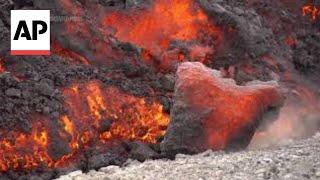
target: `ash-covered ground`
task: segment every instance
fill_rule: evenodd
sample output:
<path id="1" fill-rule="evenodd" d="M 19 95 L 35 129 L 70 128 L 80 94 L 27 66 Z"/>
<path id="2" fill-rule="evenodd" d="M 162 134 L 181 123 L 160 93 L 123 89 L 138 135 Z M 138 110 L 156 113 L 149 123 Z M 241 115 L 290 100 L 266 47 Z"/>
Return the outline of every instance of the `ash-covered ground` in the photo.
<path id="1" fill-rule="evenodd" d="M 310 179 L 315 180 L 320 178 L 320 139 L 320 133 L 311 138 L 304 140 L 287 142 L 286 144 L 261 150 L 249 150 L 233 153 L 217 152 L 209 151 L 196 155 L 192 156 L 177 154 L 175 161 L 164 160 L 147 161 L 143 163 L 136 161 L 128 161 L 123 167 L 115 166 L 104 167 L 97 171 L 91 171 L 84 175 L 81 171 L 76 171 L 67 175 L 58 178 L 58 180 L 129 180 L 133 179 L 142 180 L 167 179 L 165 180 L 184 179 L 197 180 L 201 179 L 206 180 L 217 179 L 221 180 L 236 179 L 244 179 L 248 180 L 259 179 L 305 180 Z"/>

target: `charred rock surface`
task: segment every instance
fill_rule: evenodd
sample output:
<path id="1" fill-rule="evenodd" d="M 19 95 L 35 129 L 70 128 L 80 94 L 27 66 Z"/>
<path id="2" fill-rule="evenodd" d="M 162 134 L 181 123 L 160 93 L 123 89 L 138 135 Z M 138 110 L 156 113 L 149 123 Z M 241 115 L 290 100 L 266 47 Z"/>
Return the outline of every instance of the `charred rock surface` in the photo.
<path id="1" fill-rule="evenodd" d="M 319 58 L 316 52 L 319 35 L 319 20 L 313 21 L 310 14 L 304 14 L 301 8 L 305 5 L 309 5 L 314 3 L 315 6 L 319 5 L 319 1 L 310 1 L 306 0 L 293 3 L 290 1 L 278 1 L 274 0 L 261 2 L 263 1 L 255 0 L 246 5 L 256 10 L 255 11 L 263 18 L 265 24 L 272 30 L 276 44 L 278 44 L 277 54 L 282 54 L 282 58 L 278 58 L 279 63 L 283 64 L 286 72 L 298 71 L 299 74 L 307 79 L 316 83 L 319 83 L 319 78 L 316 78 L 319 67 L 317 62 Z"/>
<path id="2" fill-rule="evenodd" d="M 215 63 L 230 63 L 224 65 L 229 65 L 237 63 L 242 60 L 245 60 L 249 58 L 254 59 L 263 55 L 270 53 L 271 41 L 273 37 L 271 30 L 263 25 L 262 21 L 262 17 L 257 14 L 254 10 L 248 10 L 241 6 L 234 6 L 230 5 L 226 2 L 220 2 L 216 3 L 205 0 L 200 0 L 202 6 L 210 16 L 214 18 L 214 22 L 220 27 L 223 27 L 225 34 L 226 40 L 217 54 Z M 226 51 L 222 50 L 224 49 L 229 49 Z M 223 67 L 223 64 L 219 65 Z"/>
<path id="3" fill-rule="evenodd" d="M 299 36 L 298 35 L 299 42 L 297 45 L 295 51 L 294 49 L 293 61 L 295 68 L 299 71 L 305 76 L 316 82 L 316 83 L 320 83 L 319 76 L 320 76 L 319 71 L 320 73 L 320 53 L 319 55 L 320 49 L 320 36 L 319 32 L 314 32 L 312 33 Z"/>
<path id="4" fill-rule="evenodd" d="M 183 63 L 178 67 L 173 104 L 173 108 L 171 114 L 171 122 L 161 145 L 162 151 L 170 156 L 174 155 L 180 152 L 189 153 L 198 153 L 210 149 L 220 150 L 225 149 L 241 149 L 246 148 L 260 123 L 265 113 L 269 111 L 276 113 L 279 108 L 283 105 L 283 97 L 279 90 L 279 86 L 274 82 L 251 82 L 244 86 L 237 86 L 232 79 L 224 79 L 218 71 L 212 70 L 199 63 Z"/>

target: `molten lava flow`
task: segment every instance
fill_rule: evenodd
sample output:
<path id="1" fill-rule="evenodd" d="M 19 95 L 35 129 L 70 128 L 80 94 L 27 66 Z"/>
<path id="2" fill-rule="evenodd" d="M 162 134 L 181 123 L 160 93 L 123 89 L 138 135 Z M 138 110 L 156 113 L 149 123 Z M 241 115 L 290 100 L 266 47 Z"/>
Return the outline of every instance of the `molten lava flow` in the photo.
<path id="1" fill-rule="evenodd" d="M 183 47 L 172 48 L 174 42 L 184 42 L 188 52 L 191 51 L 189 59 L 194 60 L 204 61 L 205 55 L 213 53 L 212 44 L 207 43 L 209 38 L 213 42 L 222 36 L 222 34 L 216 27 L 212 25 L 204 12 L 191 0 L 155 0 L 153 6 L 149 9 L 141 11 L 136 10 L 132 10 L 128 12 L 117 11 L 107 14 L 103 21 L 105 28 L 110 27 L 115 30 L 115 35 L 120 41 L 133 43 L 147 50 L 148 54 L 143 54 L 144 61 L 148 61 L 150 57 L 149 53 L 165 62 L 161 62 L 159 63 L 171 64 L 169 63 L 176 60 L 180 61 L 186 59 L 180 55 L 182 54 L 185 56 L 190 54 L 183 51 Z M 176 52 L 169 58 L 159 58 L 172 49 L 176 49 Z"/>
<path id="2" fill-rule="evenodd" d="M 317 6 L 308 4 L 308 5 L 303 6 L 302 9 L 303 16 L 310 15 L 313 21 L 315 22 L 318 18 L 320 15 L 320 6 Z"/>
<path id="3" fill-rule="evenodd" d="M 61 6 L 68 15 L 83 18 L 80 22 L 69 22 L 65 23 L 65 31 L 63 34 L 79 42 L 82 46 L 86 48 L 85 56 L 92 61 L 103 61 L 108 64 L 114 63 L 123 59 L 127 59 L 133 62 L 140 58 L 147 64 L 151 65 L 161 70 L 169 70 L 177 63 L 183 61 L 199 61 L 203 62 L 209 60 L 213 56 L 215 48 L 222 40 L 223 36 L 222 32 L 209 21 L 211 21 L 200 7 L 200 5 L 192 0 L 156 0 L 151 3 L 150 7 L 140 8 L 107 10 L 89 3 L 82 3 L 72 0 L 59 0 Z M 125 48 L 121 48 L 118 46 L 128 42 L 142 48 L 140 56 L 133 55 Z M 102 19 L 97 18 L 100 14 L 104 14 Z"/>
<path id="4" fill-rule="evenodd" d="M 109 116 L 114 122 L 111 126 L 110 130 L 107 132 L 107 136 L 105 138 L 104 134 L 100 137 L 107 141 L 110 137 L 108 135 L 110 133 L 112 138 L 113 137 L 123 138 L 131 140 L 141 140 L 147 142 L 155 143 L 158 137 L 160 137 L 164 135 L 166 128 L 169 122 L 169 119 L 167 115 L 163 113 L 162 105 L 155 103 L 148 104 L 144 99 L 140 98 L 136 98 L 132 96 L 120 93 L 122 92 L 115 88 L 108 88 L 106 98 L 110 100 L 106 102 L 108 103 L 107 107 L 113 107 L 106 110 L 106 116 Z M 119 99 L 114 97 L 116 96 L 120 97 Z"/>
<path id="5" fill-rule="evenodd" d="M 48 136 L 48 132 L 47 128 L 37 121 L 33 125 L 30 133 L 22 133 L 15 131 L 11 131 L 7 132 L 5 138 L 0 140 L 0 171 L 6 171 L 10 169 L 16 170 L 19 169 L 29 169 L 37 167 L 41 165 L 41 164 L 45 164 L 50 167 L 54 166 L 53 161 L 47 153 L 48 143 L 49 139 Z"/>
<path id="6" fill-rule="evenodd" d="M 75 52 L 72 51 L 64 48 L 59 45 L 60 44 L 54 43 L 52 44 L 52 48 L 53 54 L 55 54 L 61 56 L 68 59 L 69 60 L 74 63 L 78 63 L 77 62 L 82 64 L 89 65 L 89 61 L 84 57 Z"/>
<path id="7" fill-rule="evenodd" d="M 124 93 L 114 87 L 102 88 L 100 83 L 96 81 L 92 81 L 86 84 L 76 84 L 64 91 L 64 95 L 67 105 L 72 113 L 68 116 L 64 116 L 62 119 L 65 125 L 65 129 L 72 137 L 72 141 L 71 143 L 74 148 L 79 146 L 76 144 L 82 143 L 84 144 L 95 138 L 98 138 L 104 142 L 115 139 L 139 140 L 152 143 L 156 142 L 156 139 L 164 134 L 169 121 L 168 117 L 164 112 L 163 114 L 162 106 L 154 102 L 148 103 L 142 98 L 138 98 Z"/>
<path id="8" fill-rule="evenodd" d="M 155 143 L 158 137 L 163 136 L 169 121 L 168 115 L 164 113 L 161 105 L 155 102 L 147 103 L 145 99 L 136 97 L 125 93 L 114 87 L 103 88 L 97 80 L 82 84 L 76 84 L 68 88 L 64 89 L 63 94 L 66 100 L 66 104 L 70 111 L 70 114 L 61 116 L 60 121 L 62 129 L 57 130 L 63 140 L 69 142 L 68 153 L 58 159 L 53 159 L 50 155 L 48 149 L 53 145 L 50 138 L 52 134 L 46 118 L 40 117 L 34 119 L 32 128 L 29 133 L 24 133 L 16 131 L 3 131 L 0 141 L 0 171 L 8 171 L 9 169 L 18 170 L 28 170 L 42 166 L 51 168 L 58 167 L 63 167 L 69 164 L 79 152 L 78 150 L 87 148 L 91 142 L 102 145 L 116 139 L 135 140 L 139 140 L 151 143 Z"/>

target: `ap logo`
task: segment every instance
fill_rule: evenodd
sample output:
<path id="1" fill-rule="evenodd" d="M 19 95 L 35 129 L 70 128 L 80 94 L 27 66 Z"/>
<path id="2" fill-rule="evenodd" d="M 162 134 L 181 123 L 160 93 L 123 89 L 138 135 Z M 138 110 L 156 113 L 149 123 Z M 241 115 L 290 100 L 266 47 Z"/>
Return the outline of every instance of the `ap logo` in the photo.
<path id="1" fill-rule="evenodd" d="M 50 55 L 50 10 L 12 10 L 11 13 L 11 55 Z"/>

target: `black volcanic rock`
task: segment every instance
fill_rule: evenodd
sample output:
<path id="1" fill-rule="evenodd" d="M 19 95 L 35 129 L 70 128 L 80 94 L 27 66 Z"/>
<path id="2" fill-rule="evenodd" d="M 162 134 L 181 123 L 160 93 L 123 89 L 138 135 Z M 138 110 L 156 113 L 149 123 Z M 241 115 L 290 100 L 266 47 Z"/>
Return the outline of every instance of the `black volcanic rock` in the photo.
<path id="1" fill-rule="evenodd" d="M 131 150 L 130 152 L 131 158 L 141 161 L 144 161 L 148 159 L 153 159 L 159 157 L 159 154 L 157 153 L 146 144 L 142 142 L 135 142 L 131 144 Z"/>
<path id="2" fill-rule="evenodd" d="M 246 60 L 250 58 L 254 59 L 268 53 L 271 45 L 270 41 L 273 37 L 272 30 L 263 25 L 262 21 L 262 17 L 253 10 L 245 10 L 240 6 L 231 7 L 227 3 L 223 1 L 215 3 L 210 2 L 207 0 L 200 0 L 201 5 L 208 14 L 210 16 L 214 18 L 214 22 L 220 27 L 224 29 L 225 37 L 223 44 L 218 51 L 220 51 L 216 54 L 215 63 L 218 65 L 230 65 L 230 62 L 235 63 L 239 63 L 239 61 Z"/>
<path id="3" fill-rule="evenodd" d="M 0 17 L 0 37 L 1 41 L 0 46 L 0 55 L 5 53 L 9 51 L 9 47 L 10 39 L 9 39 L 10 37 L 9 30 L 1 19 Z"/>
<path id="4" fill-rule="evenodd" d="M 19 89 L 11 88 L 9 90 L 8 88 L 5 92 L 6 95 L 10 97 L 20 97 L 21 95 L 21 91 Z"/>
<path id="5" fill-rule="evenodd" d="M 89 170 L 94 169 L 98 169 L 102 167 L 104 167 L 110 165 L 120 165 L 124 163 L 126 159 L 125 157 L 121 157 L 119 154 L 107 152 L 108 153 L 104 153 L 93 155 L 89 157 L 87 162 L 87 166 Z"/>

